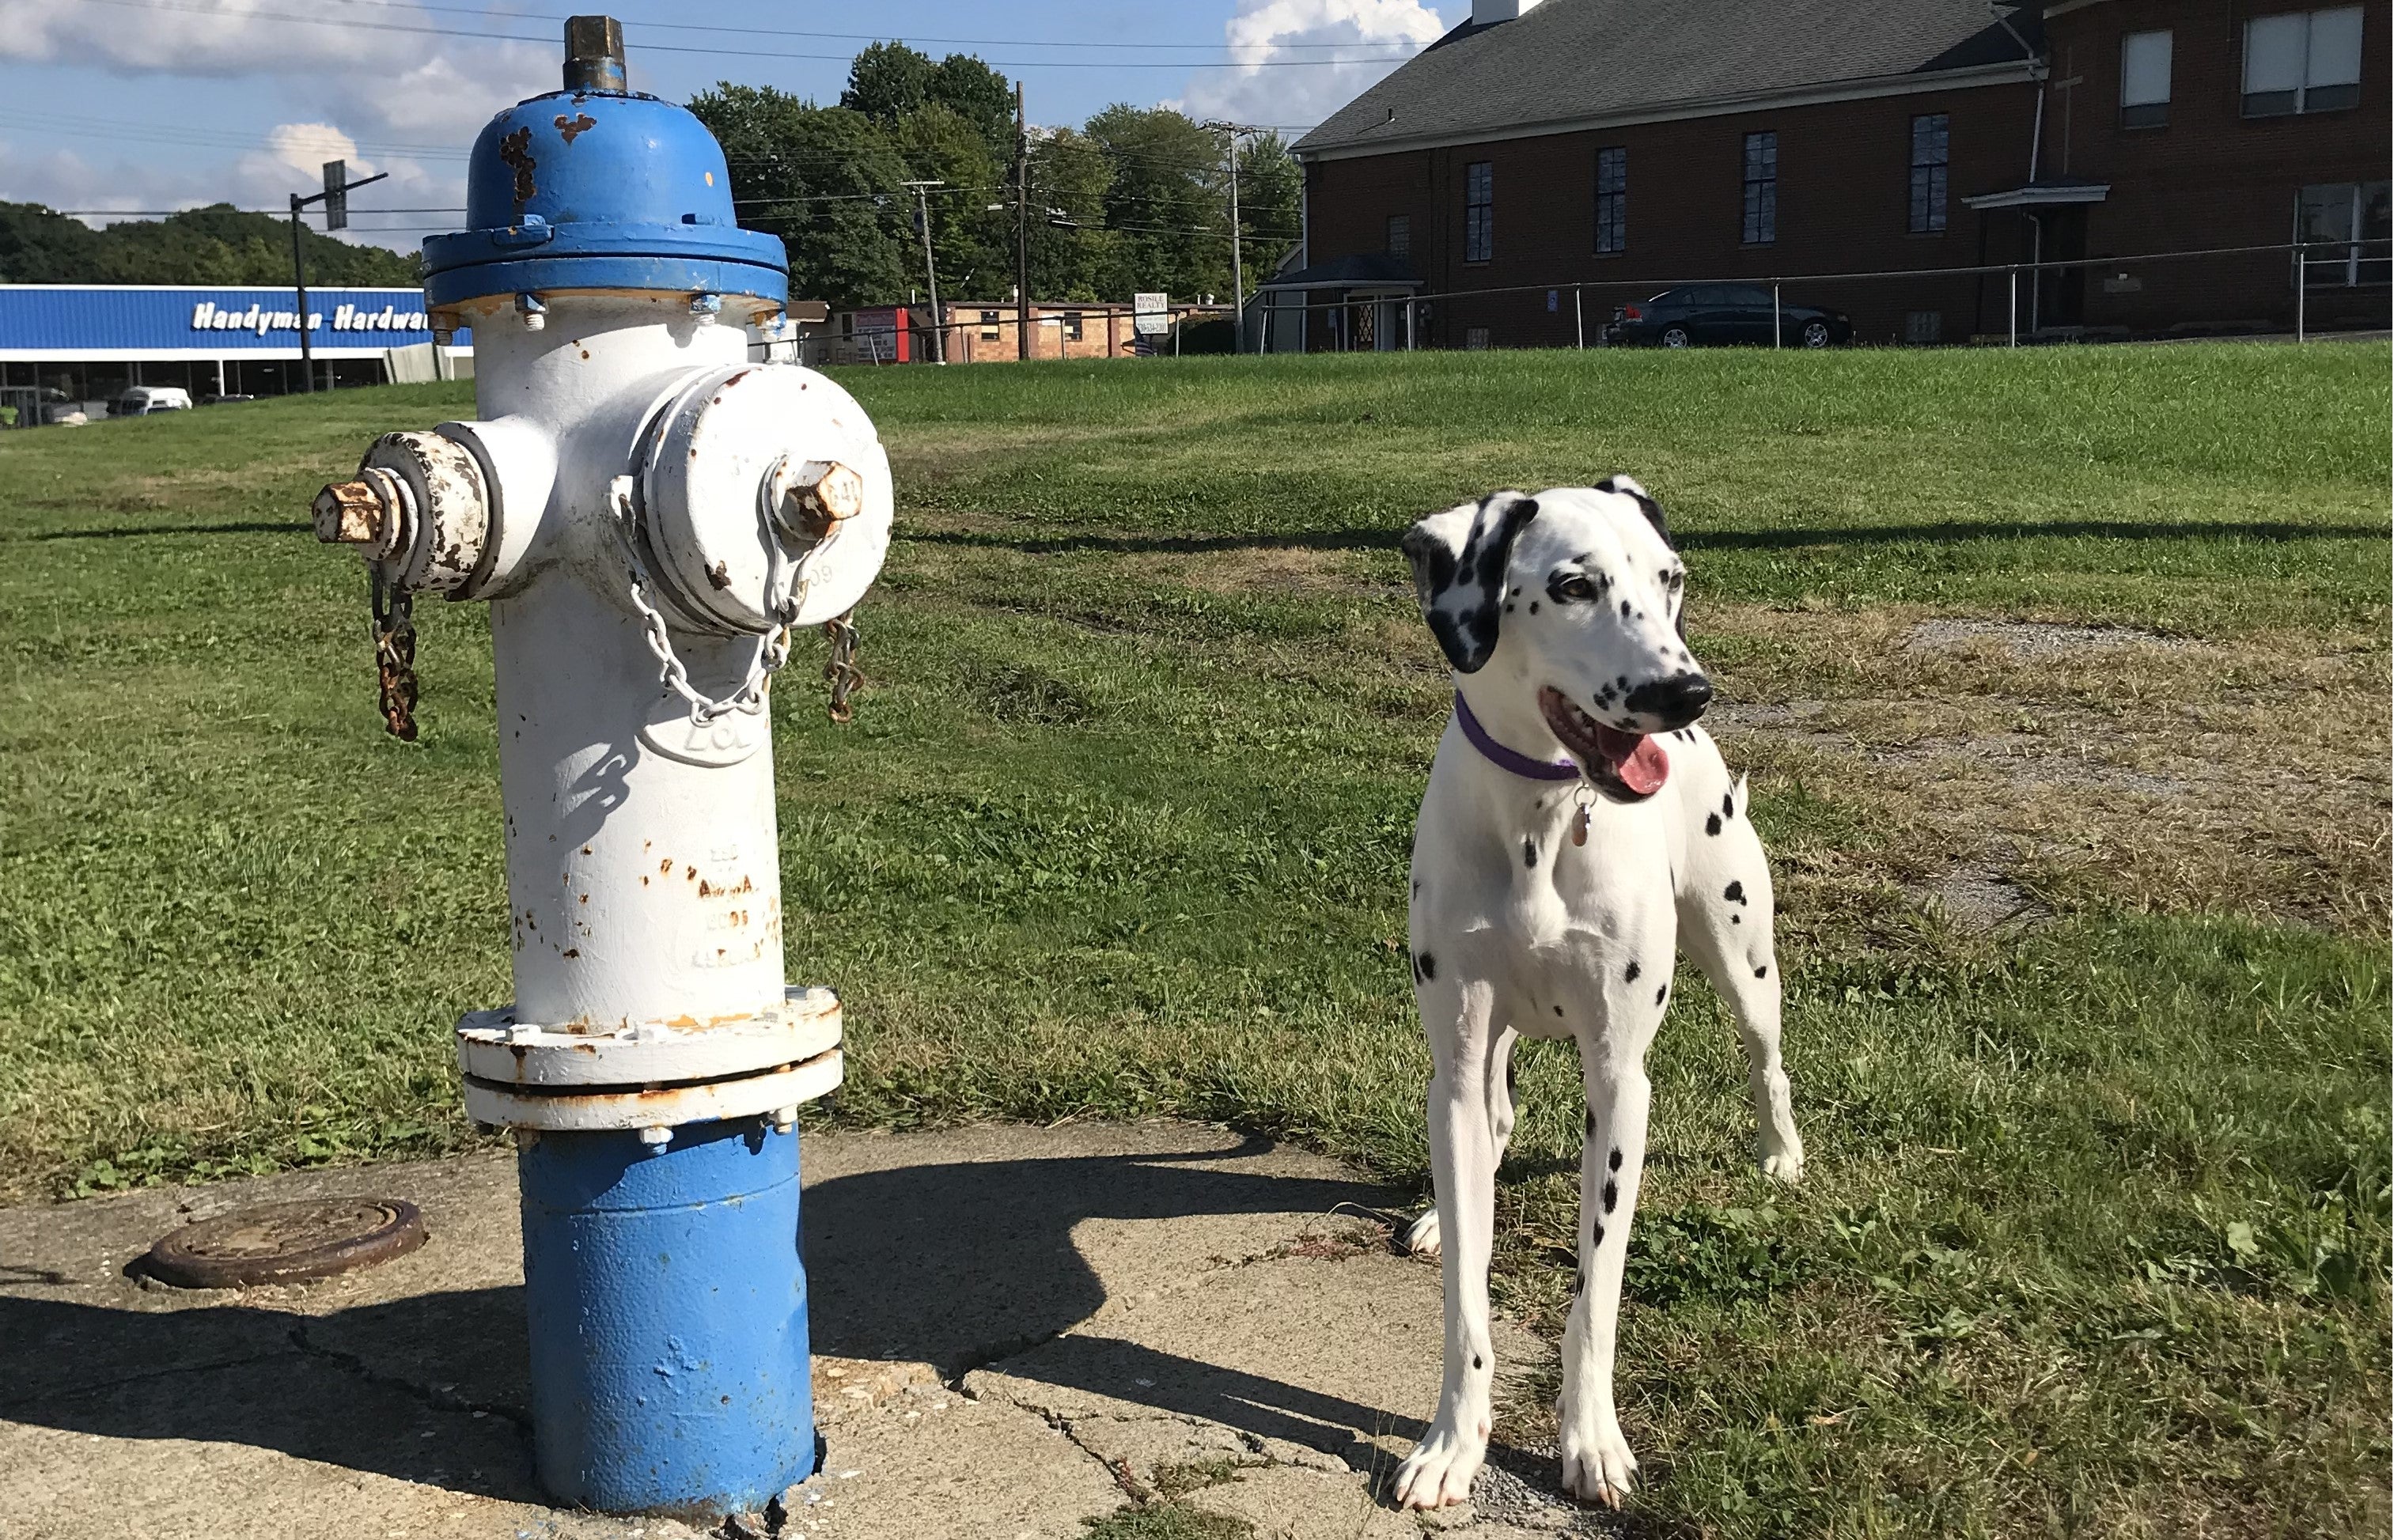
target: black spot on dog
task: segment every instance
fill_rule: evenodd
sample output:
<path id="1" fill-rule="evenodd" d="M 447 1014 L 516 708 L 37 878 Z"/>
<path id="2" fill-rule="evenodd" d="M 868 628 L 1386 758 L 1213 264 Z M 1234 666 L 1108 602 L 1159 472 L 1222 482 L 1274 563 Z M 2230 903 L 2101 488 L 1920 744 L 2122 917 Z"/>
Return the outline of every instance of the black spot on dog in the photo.
<path id="1" fill-rule="evenodd" d="M 1436 965 L 1434 955 L 1425 952 L 1417 955 L 1416 964 L 1420 977 L 1425 981 L 1434 981 L 1436 974 Z"/>
<path id="2" fill-rule="evenodd" d="M 1509 613 L 1513 612 L 1515 608 L 1514 603 L 1508 602 L 1504 606 L 1505 612 Z"/>
<path id="3" fill-rule="evenodd" d="M 1769 970 L 1768 965 L 1763 965 L 1756 967 L 1753 974 L 1757 980 L 1765 978 Z"/>
<path id="4" fill-rule="evenodd" d="M 1584 1113 L 1584 1121 L 1585 1137 L 1592 1137 L 1595 1125 L 1595 1116 L 1592 1109 L 1586 1109 Z"/>
<path id="5" fill-rule="evenodd" d="M 1411 884 L 1411 891 L 1413 895 L 1418 896 L 1422 889 L 1422 882 L 1418 879 L 1414 879 Z"/>
<path id="6" fill-rule="evenodd" d="M 1668 984 L 1666 983 L 1659 989 L 1655 997 L 1655 1002 L 1658 1007 L 1664 1004 L 1668 992 Z"/>
<path id="7" fill-rule="evenodd" d="M 1563 1007 L 1559 1005 L 1556 1005 L 1553 1008 L 1555 1015 L 1559 1018 L 1564 1015 Z"/>
<path id="8" fill-rule="evenodd" d="M 1708 815 L 1705 831 L 1708 836 L 1717 836 L 1721 833 L 1722 824 L 1720 815 Z"/>
<path id="9" fill-rule="evenodd" d="M 1591 1249 L 1601 1246 L 1604 1237 L 1604 1226 L 1599 1222 L 1593 1227 Z"/>
<path id="10" fill-rule="evenodd" d="M 1534 614 L 1538 612 L 1539 609 L 1539 601 L 1532 600 L 1529 606 L 1529 612 Z"/>
<path id="11" fill-rule="evenodd" d="M 1748 902 L 1743 890 L 1742 881 L 1733 880 L 1725 887 L 1723 896 L 1725 901 L 1744 903 Z"/>
<path id="12" fill-rule="evenodd" d="M 1627 965 L 1624 976 L 1625 981 L 1634 981 L 1640 976 L 1641 968 L 1639 962 L 1632 961 Z"/>
<path id="13" fill-rule="evenodd" d="M 1523 857 L 1526 868 L 1534 868 L 1537 863 L 1537 850 L 1534 841 L 1525 838 L 1523 849 Z"/>
<path id="14" fill-rule="evenodd" d="M 1608 1161 L 1608 1169 L 1611 1171 L 1618 1171 L 1623 1163 L 1623 1153 L 1620 1149 L 1616 1148 L 1610 1151 Z"/>
<path id="15" fill-rule="evenodd" d="M 1483 1361 L 1480 1355 L 1475 1354 L 1472 1360 L 1472 1369 L 1477 1370 L 1483 1368 Z"/>
<path id="16" fill-rule="evenodd" d="M 1625 599 L 1621 602 L 1620 612 L 1624 618 L 1629 617 L 1632 612 L 1632 603 Z"/>
<path id="17" fill-rule="evenodd" d="M 1721 816 L 1725 819 L 1730 819 L 1734 817 L 1734 809 L 1732 794 L 1725 791 L 1722 799 L 1722 808 Z"/>
<path id="18" fill-rule="evenodd" d="M 1617 1182 L 1608 1179 L 1602 1191 L 1602 1202 L 1605 1212 L 1609 1214 L 1615 1208 L 1618 1195 Z"/>

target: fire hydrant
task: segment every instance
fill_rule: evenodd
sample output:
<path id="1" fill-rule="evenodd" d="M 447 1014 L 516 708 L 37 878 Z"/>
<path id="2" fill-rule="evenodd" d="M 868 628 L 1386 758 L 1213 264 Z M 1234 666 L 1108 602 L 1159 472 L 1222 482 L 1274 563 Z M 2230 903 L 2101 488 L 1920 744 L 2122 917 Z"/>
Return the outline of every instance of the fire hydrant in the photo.
<path id="1" fill-rule="evenodd" d="M 455 1033 L 469 1116 L 518 1133 L 536 1474 L 562 1504 L 696 1518 L 759 1508 L 815 1467 L 796 1109 L 840 1082 L 841 1006 L 828 988 L 786 989 L 768 684 L 796 630 L 847 615 L 879 573 L 892 520 L 891 476 L 873 425 L 845 389 L 804 367 L 750 362 L 751 339 L 783 325 L 787 266 L 779 240 L 737 227 L 722 149 L 685 109 L 628 90 L 619 26 L 595 16 L 568 21 L 564 89 L 508 108 L 481 133 L 469 164 L 467 230 L 425 243 L 426 294 L 437 328 L 473 331 L 479 419 L 377 440 L 353 481 L 326 488 L 315 506 L 320 538 L 360 547 L 372 572 L 393 731 L 414 723 L 389 688 L 412 595 L 490 601 L 515 994 L 512 1006 L 467 1016 Z"/>

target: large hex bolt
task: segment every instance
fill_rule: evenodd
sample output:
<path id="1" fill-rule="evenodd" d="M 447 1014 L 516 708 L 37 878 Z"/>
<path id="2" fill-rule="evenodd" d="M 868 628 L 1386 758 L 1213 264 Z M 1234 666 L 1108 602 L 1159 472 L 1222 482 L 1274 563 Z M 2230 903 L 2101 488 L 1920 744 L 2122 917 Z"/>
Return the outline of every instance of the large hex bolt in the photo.
<path id="1" fill-rule="evenodd" d="M 399 549 L 407 533 L 407 506 L 394 479 L 388 473 L 373 467 L 362 467 L 357 480 L 325 485 L 316 496 L 311 508 L 317 537 L 322 543 L 355 546 L 368 560 L 386 560 Z"/>
<path id="2" fill-rule="evenodd" d="M 781 465 L 774 473 L 779 484 L 773 498 L 774 519 L 783 531 L 801 541 L 819 542 L 831 533 L 837 523 L 862 512 L 866 483 L 860 472 L 839 462 L 820 460 Z"/>

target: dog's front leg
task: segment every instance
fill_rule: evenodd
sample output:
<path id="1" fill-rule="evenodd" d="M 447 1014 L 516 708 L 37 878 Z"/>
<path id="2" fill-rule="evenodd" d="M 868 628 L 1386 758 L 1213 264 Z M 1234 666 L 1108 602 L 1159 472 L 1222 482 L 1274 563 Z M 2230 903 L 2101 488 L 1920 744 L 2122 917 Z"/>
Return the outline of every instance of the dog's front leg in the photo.
<path id="1" fill-rule="evenodd" d="M 1483 1461 L 1490 1434 L 1493 1357 L 1488 1284 L 1493 1230 L 1495 1153 L 1488 1112 L 1491 1075 L 1504 1073 L 1493 1060 L 1500 1034 L 1493 1021 L 1493 989 L 1480 981 L 1440 985 L 1426 981 L 1418 994 L 1434 1061 L 1428 1106 L 1429 1150 L 1440 1231 L 1444 1299 L 1444 1362 L 1440 1401 L 1426 1437 L 1397 1470 L 1391 1490 L 1401 1508 L 1430 1508 L 1464 1502 Z"/>
<path id="2" fill-rule="evenodd" d="M 1638 1466 L 1618 1423 L 1613 1390 L 1617 1320 L 1630 1221 L 1642 1172 L 1651 1086 L 1642 1066 L 1644 1041 L 1644 1033 L 1635 1047 L 1583 1043 L 1584 1076 L 1588 1110 L 1583 1152 L 1582 1204 L 1579 1234 L 1580 1286 L 1569 1315 L 1562 1358 L 1563 1376 L 1559 1436 L 1563 1486 L 1572 1494 L 1618 1507 Z"/>

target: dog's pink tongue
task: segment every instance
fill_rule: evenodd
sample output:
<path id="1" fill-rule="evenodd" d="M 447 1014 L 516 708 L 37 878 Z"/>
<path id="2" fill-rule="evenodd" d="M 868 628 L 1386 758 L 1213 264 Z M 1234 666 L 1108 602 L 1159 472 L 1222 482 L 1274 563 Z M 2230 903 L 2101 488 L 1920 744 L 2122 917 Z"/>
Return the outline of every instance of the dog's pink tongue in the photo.
<path id="1" fill-rule="evenodd" d="M 1641 796 L 1651 795 L 1662 787 L 1667 777 L 1669 767 L 1667 755 L 1652 735 L 1639 737 L 1634 750 L 1620 762 L 1618 773 L 1623 783 L 1634 793 Z"/>

